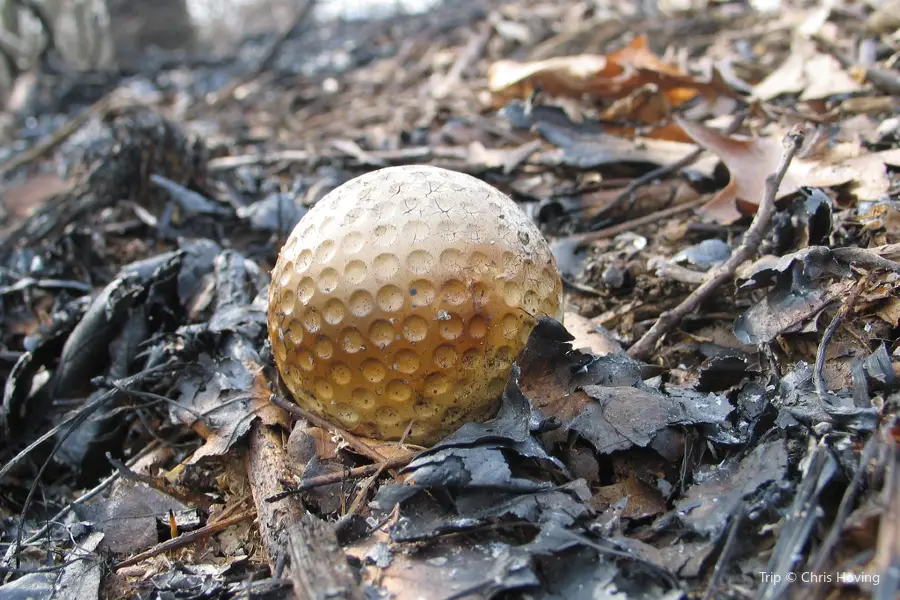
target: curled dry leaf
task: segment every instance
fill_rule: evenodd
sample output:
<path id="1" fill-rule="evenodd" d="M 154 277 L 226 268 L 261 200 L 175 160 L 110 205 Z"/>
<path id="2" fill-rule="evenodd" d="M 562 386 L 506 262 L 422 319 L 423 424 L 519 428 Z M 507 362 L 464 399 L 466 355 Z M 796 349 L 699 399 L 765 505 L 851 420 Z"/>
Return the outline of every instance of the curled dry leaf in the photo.
<path id="1" fill-rule="evenodd" d="M 568 311 L 564 316 L 565 327 L 574 337 L 571 346 L 577 350 L 586 350 L 598 356 L 603 356 L 622 351 L 621 346 L 606 329 L 580 314 Z"/>
<path id="2" fill-rule="evenodd" d="M 860 92 L 864 87 L 850 75 L 835 57 L 817 51 L 813 41 L 802 39 L 793 44 L 791 53 L 783 64 L 753 88 L 752 97 L 764 101 L 771 100 L 783 94 L 799 94 L 800 101 L 811 101 Z"/>
<path id="3" fill-rule="evenodd" d="M 604 100 L 620 99 L 647 85 L 653 85 L 662 92 L 670 106 L 678 106 L 702 93 L 713 96 L 731 92 L 726 84 L 718 77 L 709 82 L 703 82 L 662 61 L 649 47 L 646 35 L 641 35 L 623 48 L 606 56 L 583 54 L 552 58 L 540 61 L 523 63 L 510 60 L 501 60 L 493 63 L 488 72 L 488 85 L 491 92 L 502 102 L 511 98 L 527 96 L 536 86 L 551 95 L 579 98 L 585 95 Z"/>
<path id="4" fill-rule="evenodd" d="M 751 138 L 725 135 L 702 124 L 675 117 L 676 123 L 697 143 L 718 156 L 730 173 L 730 181 L 711 201 L 702 206 L 699 212 L 704 217 L 722 224 L 731 224 L 746 215 L 754 215 L 764 192 L 766 178 L 776 170 L 782 151 L 782 145 L 778 136 Z M 831 187 L 851 184 L 851 191 L 858 200 L 876 200 L 888 191 L 890 185 L 885 166 L 900 164 L 900 148 L 843 159 L 832 158 L 826 155 L 813 158 L 794 158 L 776 195 L 776 201 L 795 193 L 802 187 Z"/>

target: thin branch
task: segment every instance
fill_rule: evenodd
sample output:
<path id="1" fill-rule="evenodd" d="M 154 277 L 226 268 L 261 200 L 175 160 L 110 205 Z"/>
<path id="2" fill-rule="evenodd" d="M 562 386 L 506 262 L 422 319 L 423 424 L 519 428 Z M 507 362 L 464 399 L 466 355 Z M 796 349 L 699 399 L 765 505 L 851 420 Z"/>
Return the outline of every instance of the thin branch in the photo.
<path id="1" fill-rule="evenodd" d="M 389 468 L 390 458 L 380 465 L 378 470 L 365 480 L 345 516 L 355 514 L 359 511 L 362 504 L 376 482 L 383 472 Z M 410 433 L 414 422 L 410 421 L 401 438 L 397 443 L 395 447 L 395 452 L 402 451 L 403 444 Z"/>
<path id="2" fill-rule="evenodd" d="M 26 516 L 36 493 L 41 479 L 53 458 L 71 434 L 92 415 L 95 411 L 115 397 L 119 393 L 115 388 L 105 392 L 79 409 L 74 417 L 63 422 L 69 425 L 65 432 L 59 438 L 48 456 L 41 465 L 36 475 L 23 504 L 19 514 L 19 525 L 16 535 L 15 544 L 17 548 L 16 561 L 16 569 L 20 566 L 18 551 L 21 547 L 22 543 L 23 528 Z M 151 375 L 167 368 L 167 364 L 158 366 L 138 373 L 122 380 L 126 386 L 134 385 Z M 0 478 L 10 470 L 12 464 L 21 459 L 41 443 L 49 439 L 47 433 L 37 441 L 18 454 L 12 461 L 0 469 Z M 61 428 L 62 423 L 52 429 L 57 430 Z"/>
<path id="3" fill-rule="evenodd" d="M 266 498 L 265 502 L 275 502 L 289 496 L 312 489 L 342 482 L 347 479 L 371 476 L 385 469 L 391 469 L 403 467 L 410 463 L 411 457 L 396 457 L 381 463 L 376 463 L 302 479 L 298 484 L 284 491 Z"/>
<path id="4" fill-rule="evenodd" d="M 0 468 L 0 481 L 20 462 L 39 446 L 54 437 L 66 427 L 75 428 L 88 417 L 98 408 L 113 398 L 118 391 L 117 389 L 111 389 L 83 405 L 73 414 L 57 424 L 17 454 Z M 119 386 L 127 386 L 134 385 L 150 375 L 160 372 L 166 365 L 146 370 L 118 381 Z"/>
<path id="5" fill-rule="evenodd" d="M 325 598 L 362 600 L 362 595 L 337 540 L 334 525 L 318 518 L 308 512 L 299 498 L 288 498 L 277 504 L 266 502 L 281 486 L 282 477 L 287 471 L 288 458 L 284 450 L 281 430 L 255 422 L 251 429 L 246 458 L 246 464 L 252 498 L 256 506 L 257 522 L 263 551 L 274 573 L 287 547 L 291 557 L 290 577 L 294 583 L 293 597 L 299 600 L 309 600 Z"/>
<path id="6" fill-rule="evenodd" d="M 591 225 L 597 225 L 605 215 L 626 200 L 632 202 L 635 194 L 639 189 L 670 174 L 686 168 L 698 160 L 707 149 L 700 147 L 677 161 L 659 167 L 648 172 L 643 175 L 632 180 L 618 196 L 606 205 L 591 218 Z M 739 112 L 723 131 L 723 135 L 729 135 L 738 131 L 746 116 L 744 112 Z"/>
<path id="7" fill-rule="evenodd" d="M 721 285 L 731 279 L 739 266 L 754 255 L 765 235 L 775 211 L 775 197 L 779 187 L 795 155 L 802 144 L 804 136 L 799 127 L 795 127 L 784 139 L 785 148 L 775 173 L 767 177 L 764 193 L 757 212 L 741 244 L 725 262 L 710 272 L 705 282 L 688 296 L 685 300 L 672 310 L 664 312 L 657 321 L 627 352 L 629 357 L 640 360 L 646 360 L 662 338 L 669 332 L 688 314 L 693 311 Z"/>
<path id="8" fill-rule="evenodd" d="M 95 115 L 100 116 L 104 115 L 111 107 L 115 98 L 112 94 L 108 94 L 58 128 L 36 145 L 22 152 L 15 155 L 0 165 L 0 178 L 48 154 L 69 138 Z"/>
<path id="9" fill-rule="evenodd" d="M 866 280 L 864 275 L 854 286 L 842 304 L 834 318 L 825 330 L 820 344 L 817 350 L 814 371 L 814 384 L 816 392 L 823 407 L 827 409 L 831 404 L 824 376 L 824 368 L 828 345 L 840 324 L 852 309 Z"/>
<path id="10" fill-rule="evenodd" d="M 872 437 L 866 444 L 860 456 L 859 463 L 850 482 L 846 487 L 835 517 L 825 538 L 810 561 L 810 572 L 823 572 L 833 549 L 837 543 L 843 531 L 843 527 L 853 508 L 853 504 L 857 493 L 862 483 L 870 462 L 874 456 L 877 445 L 876 437 Z"/>
<path id="11" fill-rule="evenodd" d="M 270 401 L 280 408 L 298 417 L 306 420 L 316 426 L 326 430 L 330 430 L 340 434 L 351 448 L 377 463 L 381 463 L 387 461 L 386 457 L 351 433 L 310 412 L 303 409 L 297 405 L 282 398 L 277 394 L 272 394 Z"/>
<path id="12" fill-rule="evenodd" d="M 900 273 L 900 263 L 885 258 L 875 254 L 872 250 L 854 247 L 845 247 L 832 249 L 832 255 L 838 260 L 847 264 L 870 268 L 882 269 L 898 273 Z"/>
<path id="13" fill-rule="evenodd" d="M 693 209 L 707 202 L 707 198 L 699 197 L 691 201 L 664 209 L 600 230 L 576 234 L 559 239 L 552 244 L 554 254 L 560 263 L 559 257 L 573 255 L 586 245 L 592 242 L 611 238 L 623 233 L 670 217 Z M 595 290 L 589 288 L 581 290 L 590 293 L 600 293 Z M 573 287 L 578 288 L 579 284 L 568 282 Z"/>
<path id="14" fill-rule="evenodd" d="M 120 477 L 119 472 L 115 471 L 93 488 L 72 501 L 47 520 L 41 527 L 27 538 L 21 542 L 21 546 L 29 545 L 43 538 L 48 532 L 52 524 L 59 523 L 73 510 L 76 505 L 82 504 L 95 497 L 101 493 Z M 156 442 L 151 442 L 129 460 L 126 464 L 130 466 L 135 464 L 145 456 L 156 450 L 160 445 Z M 20 545 L 15 543 L 11 543 L 5 553 L 2 564 L 7 564 L 18 552 Z M 0 568 L 12 572 L 4 566 Z"/>
<path id="15" fill-rule="evenodd" d="M 703 600 L 713 600 L 716 596 L 719 584 L 725 571 L 725 568 L 735 550 L 739 532 L 745 518 L 746 508 L 742 502 L 731 519 L 729 532 L 708 584 Z"/>
<path id="16" fill-rule="evenodd" d="M 252 520 L 256 515 L 256 511 L 250 510 L 235 516 L 212 523 L 194 531 L 186 533 L 161 543 L 146 551 L 133 556 L 114 565 L 114 570 L 119 570 L 125 567 L 131 566 L 154 556 L 185 546 L 205 537 L 222 531 L 233 525 Z"/>

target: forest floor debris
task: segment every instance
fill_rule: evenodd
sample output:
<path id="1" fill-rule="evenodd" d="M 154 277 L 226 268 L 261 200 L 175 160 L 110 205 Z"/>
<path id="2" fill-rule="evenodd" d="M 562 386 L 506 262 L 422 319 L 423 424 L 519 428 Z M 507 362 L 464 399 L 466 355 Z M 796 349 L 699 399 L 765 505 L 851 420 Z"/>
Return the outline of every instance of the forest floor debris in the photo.
<path id="1" fill-rule="evenodd" d="M 897 86 L 900 37 L 867 2 L 783 3 L 780 12 L 760 12 L 738 2 L 712 3 L 707 11 L 643 13 L 624 3 L 449 0 L 426 14 L 314 28 L 299 14 L 254 60 L 239 52 L 236 64 L 199 63 L 134 74 L 102 73 L 58 96 L 58 82 L 77 73 L 47 74 L 30 114 L 18 114 L 1 150 L 0 363 L 5 382 L 0 417 L 0 595 L 7 597 L 233 597 L 560 598 L 894 598 L 900 587 L 900 419 L 900 99 Z M 363 440 L 288 403 L 275 375 L 265 320 L 269 274 L 285 237 L 313 204 L 344 181 L 377 168 L 415 162 L 472 173 L 511 195 L 549 238 L 566 286 L 564 321 L 542 319 L 516 362 L 493 421 L 467 424 L 431 448 Z"/>

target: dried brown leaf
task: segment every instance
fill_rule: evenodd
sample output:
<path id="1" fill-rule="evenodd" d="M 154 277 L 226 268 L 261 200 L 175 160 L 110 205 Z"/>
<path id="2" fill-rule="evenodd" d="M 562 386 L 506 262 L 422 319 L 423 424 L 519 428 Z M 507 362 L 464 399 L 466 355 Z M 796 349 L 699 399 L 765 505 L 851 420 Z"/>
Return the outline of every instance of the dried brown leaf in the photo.
<path id="1" fill-rule="evenodd" d="M 595 355 L 602 356 L 621 350 L 620 344 L 613 339 L 608 331 L 577 313 L 567 312 L 564 316 L 564 324 L 566 328 L 575 338 L 572 342 L 572 347 L 577 350 L 587 349 Z"/>
<path id="2" fill-rule="evenodd" d="M 702 216 L 723 224 L 730 224 L 744 216 L 754 214 L 765 190 L 765 179 L 775 171 L 782 152 L 782 146 L 778 136 L 751 138 L 724 135 L 704 125 L 676 117 L 676 122 L 699 144 L 717 155 L 727 168 L 731 176 L 729 183 L 709 202 L 699 209 Z M 852 183 L 851 190 L 859 200 L 875 200 L 888 191 L 889 185 L 885 165 L 892 165 L 900 161 L 900 148 L 877 153 L 871 153 L 831 163 L 828 156 L 802 159 L 794 158 L 776 195 L 776 200 L 789 196 L 805 186 L 826 188 Z"/>
<path id="3" fill-rule="evenodd" d="M 488 74 L 488 89 L 501 100 L 525 96 L 536 87 L 551 95 L 579 98 L 586 94 L 597 99 L 610 100 L 620 99 L 650 84 L 663 95 L 670 106 L 677 106 L 703 93 L 715 95 L 731 91 L 720 77 L 714 77 L 713 82 L 702 82 L 665 63 L 650 50 L 646 35 L 640 35 L 625 47 L 606 56 L 583 54 L 552 58 L 540 61 L 522 63 L 511 60 L 500 60 L 491 65 Z"/>
<path id="4" fill-rule="evenodd" d="M 817 51 L 813 41 L 800 37 L 793 45 L 789 56 L 779 67 L 754 87 L 751 97 L 759 100 L 768 101 L 785 94 L 789 95 L 798 94 L 801 101 L 821 100 L 835 96 L 860 92 L 864 87 L 848 73 L 837 59 L 832 56 Z"/>
<path id="5" fill-rule="evenodd" d="M 601 511 L 617 504 L 624 503 L 624 507 L 619 513 L 619 517 L 627 519 L 641 519 L 658 515 L 666 512 L 666 504 L 659 491 L 633 476 L 620 482 L 610 485 L 600 487 L 597 492 L 587 503 Z"/>

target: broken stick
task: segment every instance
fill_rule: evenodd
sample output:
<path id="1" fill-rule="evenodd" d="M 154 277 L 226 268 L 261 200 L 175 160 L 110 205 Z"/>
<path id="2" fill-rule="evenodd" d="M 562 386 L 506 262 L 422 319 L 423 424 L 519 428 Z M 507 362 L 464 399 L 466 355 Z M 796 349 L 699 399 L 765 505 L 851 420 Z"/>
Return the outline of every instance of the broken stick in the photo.
<path id="1" fill-rule="evenodd" d="M 257 421 L 251 428 L 247 465 L 247 470 L 253 497 L 258 513 L 258 527 L 273 571 L 279 556 L 287 552 L 291 556 L 290 577 L 294 584 L 294 598 L 305 600 L 362 600 L 362 593 L 356 583 L 346 557 L 338 545 L 333 526 L 308 513 L 297 496 L 287 497 L 277 502 L 267 502 L 266 499 L 281 491 L 281 481 L 287 472 L 286 459 L 280 432 Z"/>
<path id="2" fill-rule="evenodd" d="M 799 127 L 795 127 L 784 139 L 785 148 L 775 173 L 767 177 L 764 193 L 755 216 L 740 245 L 726 261 L 711 271 L 702 285 L 695 290 L 676 307 L 661 314 L 656 322 L 627 352 L 629 357 L 639 360 L 646 360 L 663 336 L 669 332 L 688 314 L 693 311 L 721 285 L 732 278 L 738 266 L 753 256 L 764 237 L 775 211 L 775 197 L 790 164 L 804 140 L 804 136 Z"/>

